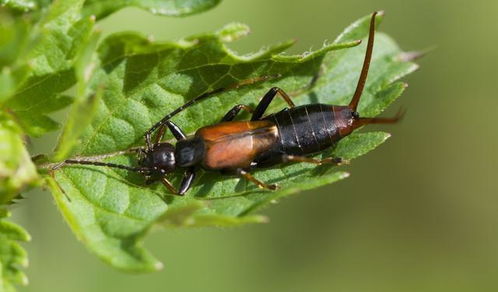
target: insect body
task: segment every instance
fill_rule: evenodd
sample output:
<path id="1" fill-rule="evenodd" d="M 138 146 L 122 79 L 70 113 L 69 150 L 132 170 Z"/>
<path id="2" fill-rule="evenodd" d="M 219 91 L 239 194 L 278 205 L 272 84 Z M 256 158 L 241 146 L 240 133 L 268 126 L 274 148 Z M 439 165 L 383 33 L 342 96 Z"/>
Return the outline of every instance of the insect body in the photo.
<path id="1" fill-rule="evenodd" d="M 145 175 L 147 181 L 160 180 L 172 193 L 182 195 L 191 187 L 196 171 L 199 167 L 209 170 L 215 170 L 239 175 L 263 188 L 274 190 L 277 186 L 266 184 L 258 180 L 248 172 L 253 169 L 288 162 L 304 162 L 318 164 L 329 163 L 336 164 L 342 162 L 340 158 L 327 158 L 320 160 L 307 157 L 307 155 L 319 152 L 331 146 L 357 128 L 367 124 L 380 123 L 393 123 L 399 120 L 400 114 L 392 118 L 361 118 L 356 110 L 366 81 L 373 48 L 376 12 L 372 14 L 366 54 L 356 90 L 349 105 L 341 106 L 322 104 L 311 104 L 295 106 L 290 97 L 280 88 L 274 87 L 267 92 L 254 110 L 248 106 L 239 104 L 233 107 L 222 119 L 220 123 L 200 128 L 192 137 L 187 137 L 179 127 L 170 120 L 173 115 L 213 93 L 220 92 L 222 89 L 198 97 L 166 116 L 145 133 L 146 149 L 140 151 L 139 168 L 100 162 L 76 160 L 67 160 L 66 163 L 95 165 L 113 167 L 139 172 Z M 266 110 L 276 95 L 281 96 L 287 103 L 289 107 L 278 112 L 265 116 Z M 173 187 L 165 175 L 177 169 L 186 169 L 178 190 Z M 176 146 L 161 141 L 164 135 L 167 126 L 177 140 Z M 242 109 L 253 113 L 250 121 L 233 121 Z M 252 83 L 268 77 L 252 79 L 244 84 Z M 151 142 L 151 134 L 158 129 L 155 140 Z"/>

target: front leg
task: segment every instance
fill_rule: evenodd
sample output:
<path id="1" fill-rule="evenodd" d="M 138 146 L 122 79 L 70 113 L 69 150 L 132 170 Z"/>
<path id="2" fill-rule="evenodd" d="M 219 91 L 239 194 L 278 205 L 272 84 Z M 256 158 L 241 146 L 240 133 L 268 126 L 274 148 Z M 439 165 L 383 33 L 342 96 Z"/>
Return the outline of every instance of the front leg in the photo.
<path id="1" fill-rule="evenodd" d="M 184 196 L 184 195 L 190 188 L 192 184 L 195 177 L 195 172 L 193 168 L 191 168 L 186 171 L 182 180 L 180 184 L 180 188 L 177 190 L 173 185 L 166 177 L 167 176 L 162 176 L 160 179 L 161 183 L 166 187 L 171 194 L 178 196 Z M 146 177 L 146 185 L 150 184 L 155 181 L 150 177 Z"/>
<path id="2" fill-rule="evenodd" d="M 186 135 L 185 134 L 181 129 L 181 128 L 171 121 L 166 121 L 165 123 L 168 127 L 177 141 L 185 140 L 186 139 Z"/>
<path id="3" fill-rule="evenodd" d="M 193 168 L 189 168 L 184 174 L 184 176 L 180 184 L 180 189 L 179 187 L 178 195 L 179 195 L 183 196 L 191 187 L 196 175 L 195 169 Z"/>
<path id="4" fill-rule="evenodd" d="M 174 195 L 180 195 L 179 193 L 172 184 L 167 178 L 163 176 L 160 180 L 161 180 L 161 182 L 169 191 L 171 193 Z"/>
<path id="5" fill-rule="evenodd" d="M 172 133 L 176 140 L 178 141 L 186 139 L 186 136 L 179 126 L 178 126 L 171 121 L 166 121 L 164 124 L 159 127 L 157 135 L 154 140 L 152 144 L 152 147 L 160 143 L 164 136 L 166 131 L 166 125 Z M 148 148 L 149 151 L 152 148 Z"/>

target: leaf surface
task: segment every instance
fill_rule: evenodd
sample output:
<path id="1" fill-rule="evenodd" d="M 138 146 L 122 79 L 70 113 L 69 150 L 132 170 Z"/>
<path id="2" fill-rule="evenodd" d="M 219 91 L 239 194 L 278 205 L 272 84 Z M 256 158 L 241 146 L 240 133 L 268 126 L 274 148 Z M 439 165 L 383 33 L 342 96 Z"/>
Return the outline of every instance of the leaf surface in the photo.
<path id="1" fill-rule="evenodd" d="M 32 185 L 36 183 L 38 176 L 35 168 L 24 145 L 21 135 L 21 131 L 14 121 L 6 113 L 0 112 L 0 206 L 9 202 L 27 185 Z"/>
<path id="2" fill-rule="evenodd" d="M 24 229 L 17 225 L 5 220 L 5 219 L 11 215 L 4 209 L 0 209 L 0 291 L 8 292 L 15 291 L 14 285 L 18 284 L 23 285 L 27 285 L 27 278 L 20 268 L 28 266 L 27 252 L 20 246 L 19 242 L 25 242 L 30 240 L 30 236 Z"/>
<path id="3" fill-rule="evenodd" d="M 30 28 L 28 36 L 29 42 L 22 47 L 18 48 L 21 52 L 5 79 L 10 78 L 12 85 L 12 90 L 8 92 L 0 100 L 6 100 L 5 106 L 13 112 L 22 128 L 30 135 L 38 137 L 50 131 L 58 129 L 58 124 L 46 114 L 65 108 L 71 103 L 72 99 L 62 93 L 74 85 L 76 81 L 74 66 L 80 51 L 92 34 L 95 18 L 87 17 L 81 17 L 80 12 L 84 0 L 57 0 L 49 7 L 48 11 L 37 24 Z"/>
<path id="4" fill-rule="evenodd" d="M 83 13 L 87 15 L 95 15 L 99 19 L 103 18 L 116 11 L 123 8 L 132 6 L 144 9 L 154 14 L 168 16 L 186 16 L 202 12 L 215 6 L 222 0 L 185 0 L 181 1 L 171 0 L 86 0 Z"/>
<path id="5" fill-rule="evenodd" d="M 354 91 L 365 53 L 365 45 L 357 46 L 357 40 L 367 37 L 369 17 L 364 17 L 349 27 L 334 43 L 326 45 L 319 50 L 291 56 L 282 53 L 292 42 L 279 43 L 249 55 L 239 55 L 230 50 L 225 44 L 247 34 L 248 28 L 241 24 L 232 24 L 217 32 L 197 35 L 178 42 L 154 42 L 136 33 L 122 33 L 109 36 L 99 47 L 99 63 L 90 86 L 95 92 L 102 83 L 105 88 L 93 119 L 80 138 L 82 142 L 72 149 L 71 156 L 83 156 L 126 165 L 137 165 L 133 155 L 112 155 L 143 144 L 143 133 L 154 123 L 189 99 L 209 91 L 255 77 L 280 75 L 281 77 L 218 94 L 192 107 L 172 119 L 188 133 L 192 133 L 200 127 L 217 122 L 230 108 L 239 103 L 255 105 L 270 87 L 279 86 L 291 95 L 296 104 L 316 103 L 347 104 Z M 128 270 L 149 270 L 159 265 L 140 246 L 142 236 L 156 222 L 169 226 L 202 226 L 211 225 L 226 226 L 266 220 L 252 213 L 269 203 L 296 192 L 325 185 L 347 177 L 348 173 L 335 167 L 290 164 L 254 172 L 257 178 L 269 183 L 278 183 L 282 189 L 275 192 L 262 191 L 244 180 L 211 172 L 200 172 L 193 187 L 184 198 L 172 196 L 160 185 L 145 186 L 141 176 L 122 170 L 85 166 L 66 166 L 56 171 L 51 186 L 58 205 L 73 230 L 92 251 L 114 266 Z M 377 33 L 371 69 L 359 110 L 362 116 L 374 116 L 380 113 L 401 94 L 406 86 L 397 80 L 416 69 L 417 65 L 397 58 L 402 52 L 392 39 L 381 33 Z M 381 132 L 355 133 L 339 142 L 336 147 L 322 153 L 318 157 L 334 156 L 353 159 L 370 151 L 385 141 L 389 135 Z M 276 100 L 267 112 L 275 112 L 286 106 L 282 101 Z M 179 174 L 172 180 L 177 185 Z"/>

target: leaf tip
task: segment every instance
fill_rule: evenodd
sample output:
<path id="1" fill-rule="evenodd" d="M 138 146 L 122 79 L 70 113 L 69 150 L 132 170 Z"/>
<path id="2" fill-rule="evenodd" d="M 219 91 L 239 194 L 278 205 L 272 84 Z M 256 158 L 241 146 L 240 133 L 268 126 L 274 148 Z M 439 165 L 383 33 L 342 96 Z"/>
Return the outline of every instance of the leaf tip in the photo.
<path id="1" fill-rule="evenodd" d="M 239 39 L 246 36 L 250 33 L 250 28 L 246 25 L 241 23 L 235 22 L 234 23 L 230 23 L 226 25 L 222 28 L 216 32 L 216 34 L 220 39 L 223 42 L 231 42 Z"/>
<path id="2" fill-rule="evenodd" d="M 340 174 L 339 179 L 344 179 L 350 177 L 350 173 L 348 172 L 344 172 Z"/>
<path id="3" fill-rule="evenodd" d="M 254 217 L 254 221 L 252 222 L 257 223 L 268 223 L 270 222 L 270 218 L 268 216 L 260 215 L 254 215 L 256 216 L 252 216 Z"/>
<path id="4" fill-rule="evenodd" d="M 26 242 L 30 242 L 32 239 L 31 235 L 30 234 L 26 232 L 23 236 L 22 240 Z M 30 263 L 26 262 L 26 266 L 28 266 L 28 264 Z"/>
<path id="5" fill-rule="evenodd" d="M 417 51 L 403 52 L 399 54 L 396 58 L 397 61 L 406 62 L 410 62 L 416 60 L 425 56 L 429 51 L 423 50 L 425 51 Z"/>
<path id="6" fill-rule="evenodd" d="M 27 286 L 29 284 L 29 280 L 27 276 L 24 273 L 23 275 L 22 273 L 21 278 L 20 284 L 23 286 Z"/>
<path id="7" fill-rule="evenodd" d="M 28 257 L 24 257 L 19 264 L 21 267 L 26 268 L 29 266 L 29 261 Z"/>
<path id="8" fill-rule="evenodd" d="M 163 270 L 164 266 L 164 264 L 163 263 L 158 261 L 158 263 L 157 261 L 154 265 L 154 269 L 157 271 Z"/>

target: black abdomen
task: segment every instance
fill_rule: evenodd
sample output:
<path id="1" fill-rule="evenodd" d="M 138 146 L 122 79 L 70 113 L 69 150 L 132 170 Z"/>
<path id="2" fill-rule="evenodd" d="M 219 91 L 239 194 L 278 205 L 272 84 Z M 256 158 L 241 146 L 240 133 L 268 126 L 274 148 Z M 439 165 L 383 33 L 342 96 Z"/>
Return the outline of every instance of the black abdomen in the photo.
<path id="1" fill-rule="evenodd" d="M 277 125 L 280 139 L 278 147 L 280 152 L 292 155 L 304 155 L 320 151 L 331 146 L 340 139 L 337 127 L 335 123 L 335 119 L 332 106 L 323 104 L 309 104 L 305 105 L 283 110 L 277 113 L 268 116 L 264 120 L 269 120 L 273 122 Z"/>

